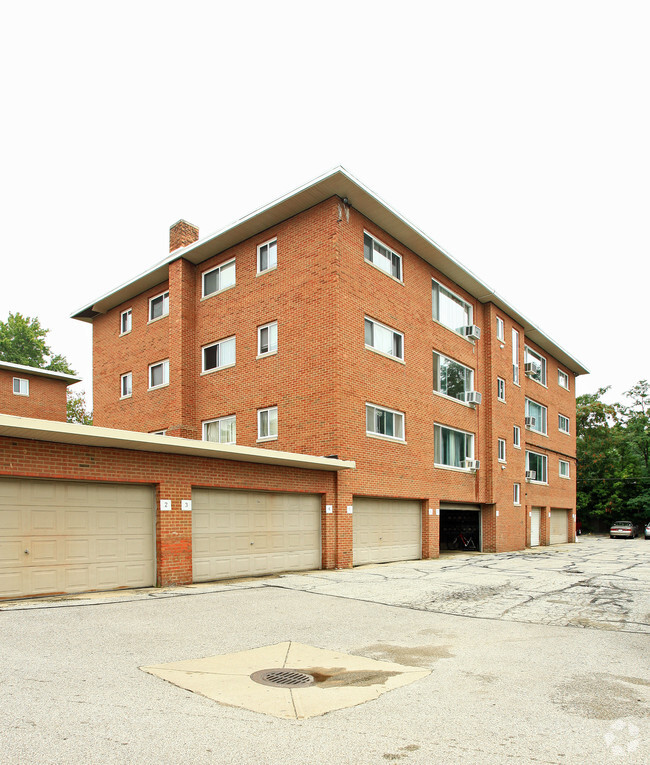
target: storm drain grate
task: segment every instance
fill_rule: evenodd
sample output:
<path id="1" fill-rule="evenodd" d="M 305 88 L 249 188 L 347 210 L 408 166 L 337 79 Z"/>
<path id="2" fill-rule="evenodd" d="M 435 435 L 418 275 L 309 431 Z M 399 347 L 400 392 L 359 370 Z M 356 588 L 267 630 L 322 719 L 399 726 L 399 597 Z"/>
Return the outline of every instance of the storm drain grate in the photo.
<path id="1" fill-rule="evenodd" d="M 283 668 L 281 669 L 275 668 L 273 669 L 260 670 L 251 674 L 250 677 L 253 681 L 263 685 L 275 687 L 296 688 L 305 687 L 314 683 L 314 676 L 294 669 Z"/>

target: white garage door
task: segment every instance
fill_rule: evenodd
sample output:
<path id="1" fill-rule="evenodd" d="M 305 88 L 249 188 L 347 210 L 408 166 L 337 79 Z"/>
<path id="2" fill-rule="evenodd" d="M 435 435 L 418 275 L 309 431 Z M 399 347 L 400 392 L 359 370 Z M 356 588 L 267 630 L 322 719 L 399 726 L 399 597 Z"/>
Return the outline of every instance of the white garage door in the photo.
<path id="1" fill-rule="evenodd" d="M 551 510 L 550 527 L 550 545 L 559 544 L 568 542 L 568 510 L 553 509 Z"/>
<path id="2" fill-rule="evenodd" d="M 530 543 L 531 547 L 540 545 L 541 513 L 543 509 L 534 507 L 531 510 L 531 539 Z"/>
<path id="3" fill-rule="evenodd" d="M 353 565 L 420 559 L 422 555 L 421 528 L 421 505 L 420 501 L 353 497 Z"/>
<path id="4" fill-rule="evenodd" d="M 321 536 L 320 532 L 321 498 L 315 495 L 273 493 L 212 489 L 195 489 L 192 494 L 193 516 L 192 546 L 193 550 L 193 580 L 197 582 L 298 570 L 319 569 L 321 560 Z"/>
<path id="5" fill-rule="evenodd" d="M 155 585 L 153 490 L 149 487 L 83 482 L 48 481 L 0 478 L 0 597 L 12 597 Z"/>

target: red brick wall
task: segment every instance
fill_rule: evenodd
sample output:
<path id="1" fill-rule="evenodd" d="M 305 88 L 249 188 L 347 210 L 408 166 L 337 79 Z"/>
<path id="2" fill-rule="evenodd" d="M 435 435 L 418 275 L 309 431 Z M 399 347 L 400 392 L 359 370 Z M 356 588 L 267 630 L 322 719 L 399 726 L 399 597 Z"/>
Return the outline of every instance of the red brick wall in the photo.
<path id="1" fill-rule="evenodd" d="M 48 420 L 67 421 L 66 401 L 67 385 L 66 381 L 49 378 L 22 372 L 18 373 L 0 369 L 0 413 Z M 13 377 L 29 380 L 29 396 L 14 395 L 13 390 Z"/>

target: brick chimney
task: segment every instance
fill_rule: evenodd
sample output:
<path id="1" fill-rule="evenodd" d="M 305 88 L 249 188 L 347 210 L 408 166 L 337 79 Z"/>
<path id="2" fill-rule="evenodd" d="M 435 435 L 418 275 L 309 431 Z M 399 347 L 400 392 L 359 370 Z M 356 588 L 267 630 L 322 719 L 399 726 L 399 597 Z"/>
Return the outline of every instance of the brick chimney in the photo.
<path id="1" fill-rule="evenodd" d="M 182 219 L 181 219 L 170 227 L 170 253 L 178 249 L 189 245 L 198 240 L 199 236 L 199 228 Z"/>

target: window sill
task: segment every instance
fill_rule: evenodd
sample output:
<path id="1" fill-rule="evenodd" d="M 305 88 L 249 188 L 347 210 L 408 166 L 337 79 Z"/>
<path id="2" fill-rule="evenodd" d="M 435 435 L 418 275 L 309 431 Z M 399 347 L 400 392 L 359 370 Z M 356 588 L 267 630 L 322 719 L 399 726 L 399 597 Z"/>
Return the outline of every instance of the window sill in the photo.
<path id="1" fill-rule="evenodd" d="M 532 377 L 528 375 L 526 375 L 526 379 L 536 383 L 537 384 L 546 389 L 548 389 L 548 385 L 539 381 Z"/>
<path id="2" fill-rule="evenodd" d="M 277 355 L 278 352 L 277 349 L 275 350 L 264 353 L 259 354 L 256 356 L 256 360 L 257 360 L 271 356 Z"/>
<path id="3" fill-rule="evenodd" d="M 455 402 L 469 409 L 476 411 L 476 406 L 478 405 L 473 405 L 438 391 L 433 390 L 433 395 L 440 397 L 446 400 Z"/>
<path id="4" fill-rule="evenodd" d="M 528 479 L 527 478 L 526 482 L 532 484 L 543 486 L 549 486 L 548 482 L 544 482 Z"/>
<path id="5" fill-rule="evenodd" d="M 498 463 L 500 464 L 507 465 L 507 460 L 498 459 Z"/>
<path id="6" fill-rule="evenodd" d="M 258 438 L 255 443 L 260 443 L 277 440 L 278 436 L 276 435 L 274 436 L 270 436 Z"/>
<path id="7" fill-rule="evenodd" d="M 548 434 L 547 433 L 543 433 L 532 429 L 532 428 L 527 427 L 525 428 L 526 432 L 534 434 L 545 438 L 549 438 Z"/>
<path id="8" fill-rule="evenodd" d="M 148 388 L 148 392 L 158 390 L 162 388 L 169 387 L 169 382 L 163 384 L 151 387 Z"/>
<path id="9" fill-rule="evenodd" d="M 366 430 L 366 436 L 372 438 L 384 441 L 400 444 L 406 445 L 407 443 L 404 439 L 368 432 Z"/>
<path id="10" fill-rule="evenodd" d="M 565 480 L 571 480 L 571 478 L 572 477 L 568 476 L 559 475 L 559 478 Z"/>
<path id="11" fill-rule="evenodd" d="M 563 435 L 567 435 L 569 436 L 571 435 L 570 432 L 559 430 L 558 431 L 559 433 Z"/>
<path id="12" fill-rule="evenodd" d="M 262 271 L 257 270 L 256 277 L 257 277 L 275 270 L 277 269 L 277 264 L 275 265 L 270 267 Z"/>
<path id="13" fill-rule="evenodd" d="M 199 301 L 202 302 L 216 296 L 221 294 L 237 286 L 235 282 L 235 284 L 230 285 L 207 295 L 203 295 Z"/>
<path id="14" fill-rule="evenodd" d="M 518 503 L 513 502 L 513 506 L 517 507 L 521 507 L 521 503 L 520 502 Z"/>
<path id="15" fill-rule="evenodd" d="M 366 344 L 365 348 L 379 355 L 397 362 L 402 364 L 406 364 L 404 360 L 400 358 L 387 353 L 381 351 L 373 347 Z"/>
<path id="16" fill-rule="evenodd" d="M 513 448 L 520 450 L 521 450 L 521 446 L 519 445 L 513 444 Z"/>
<path id="17" fill-rule="evenodd" d="M 121 396 L 119 400 L 124 400 L 129 399 L 132 397 L 132 393 L 130 394 Z"/>
<path id="18" fill-rule="evenodd" d="M 169 316 L 169 313 L 160 316 L 153 319 L 149 319 L 147 323 L 149 325 L 157 322 Z"/>
<path id="19" fill-rule="evenodd" d="M 472 346 L 475 346 L 475 341 L 471 338 L 465 337 L 467 336 L 461 334 L 454 329 L 445 325 L 433 317 L 432 318 L 433 323 L 453 333 L 455 336 L 460 338 Z"/>
<path id="20" fill-rule="evenodd" d="M 506 403 L 507 403 L 506 399 L 502 398 L 497 398 L 497 402 L 498 401 L 505 404 Z"/>
<path id="21" fill-rule="evenodd" d="M 29 397 L 29 394 L 27 393 L 18 393 L 14 392 L 13 395 L 23 397 Z"/>
<path id="22" fill-rule="evenodd" d="M 467 468 L 463 468 L 452 466 L 445 465 L 434 463 L 434 467 L 440 469 L 456 472 L 459 472 L 470 475 L 477 472 L 477 471 Z"/>
<path id="23" fill-rule="evenodd" d="M 222 370 L 234 367 L 236 365 L 236 361 L 235 363 L 225 365 L 213 368 L 214 369 L 204 370 L 201 372 L 201 376 L 209 375 Z"/>
<path id="24" fill-rule="evenodd" d="M 367 260 L 364 256 L 364 262 L 400 285 L 404 286 L 403 280 L 397 278 L 391 274 L 385 271 L 371 261 Z"/>
<path id="25" fill-rule="evenodd" d="M 123 337 L 131 333 L 132 331 L 131 329 L 124 332 L 120 332 L 119 337 Z"/>

